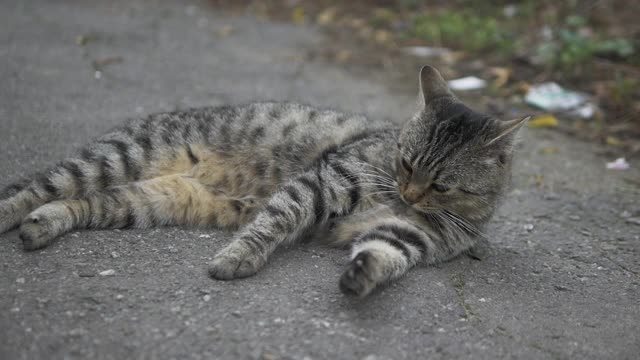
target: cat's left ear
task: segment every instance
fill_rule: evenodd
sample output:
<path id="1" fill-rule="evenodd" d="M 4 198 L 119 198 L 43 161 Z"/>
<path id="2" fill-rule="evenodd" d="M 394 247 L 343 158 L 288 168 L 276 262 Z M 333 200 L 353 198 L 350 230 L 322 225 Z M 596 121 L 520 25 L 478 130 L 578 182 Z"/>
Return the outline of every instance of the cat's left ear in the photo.
<path id="1" fill-rule="evenodd" d="M 421 68 L 419 77 L 420 91 L 420 101 L 421 105 L 428 104 L 431 99 L 443 96 L 454 96 L 450 89 L 438 70 L 431 66 L 426 65 Z"/>
<path id="2" fill-rule="evenodd" d="M 492 144 L 498 141 L 503 138 L 515 135 L 519 129 L 531 119 L 531 116 L 527 116 L 520 119 L 516 119 L 508 121 L 499 122 L 498 129 L 496 135 L 492 136 L 486 144 L 487 146 Z"/>

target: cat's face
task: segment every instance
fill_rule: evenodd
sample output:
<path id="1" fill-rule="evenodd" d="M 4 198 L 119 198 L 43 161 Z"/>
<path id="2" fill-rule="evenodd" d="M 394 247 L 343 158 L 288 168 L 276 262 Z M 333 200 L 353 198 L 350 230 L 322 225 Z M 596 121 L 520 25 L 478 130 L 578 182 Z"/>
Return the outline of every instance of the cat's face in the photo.
<path id="1" fill-rule="evenodd" d="M 399 193 L 404 202 L 420 212 L 433 214 L 442 213 L 444 209 L 449 213 L 471 220 L 486 218 L 491 214 L 510 177 L 510 167 L 514 136 L 517 130 L 527 119 L 504 122 L 471 110 L 454 97 L 437 70 L 427 66 L 421 70 L 421 91 L 424 104 L 420 110 L 404 127 L 399 137 L 395 167 Z"/>

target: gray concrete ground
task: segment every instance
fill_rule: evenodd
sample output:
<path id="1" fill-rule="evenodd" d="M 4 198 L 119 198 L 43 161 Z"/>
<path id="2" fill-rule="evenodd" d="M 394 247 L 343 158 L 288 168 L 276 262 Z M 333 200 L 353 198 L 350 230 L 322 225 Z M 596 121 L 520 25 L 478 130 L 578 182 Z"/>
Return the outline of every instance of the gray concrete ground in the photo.
<path id="1" fill-rule="evenodd" d="M 204 267 L 229 236 L 218 232 L 171 228 L 142 231 L 103 231 L 71 233 L 44 250 L 25 254 L 15 231 L 0 237 L 0 359 L 252 358 L 365 359 L 472 358 L 632 359 L 640 352 L 639 227 L 627 218 L 640 215 L 638 172 L 605 171 L 606 158 L 596 155 L 598 148 L 551 132 L 525 129 L 515 170 L 514 188 L 489 230 L 493 245 L 489 257 L 482 261 L 461 258 L 440 266 L 417 268 L 400 281 L 362 300 L 347 299 L 338 291 L 338 279 L 346 260 L 346 253 L 309 244 L 278 252 L 262 272 L 243 281 L 217 282 L 206 277 Z M 305 59 L 305 54 L 325 41 L 317 29 L 264 22 L 251 18 L 225 16 L 201 3 L 153 1 L 4 1 L 0 2 L 0 186 L 63 157 L 73 149 L 131 116 L 183 107 L 267 99 L 286 99 L 343 109 L 401 121 L 411 113 L 415 94 L 390 93 L 382 83 L 355 77 L 342 69 Z M 122 62 L 105 66 L 98 80 L 91 61 L 121 55 Z M 551 145 L 559 148 L 557 155 L 542 155 L 539 149 Z M 232 26 L 230 36 L 219 36 L 219 28 Z M 98 276 L 98 272 L 114 269 L 114 276 Z M 86 38 L 85 46 L 76 45 L 78 35 Z M 534 179 L 543 176 L 540 186 Z"/>

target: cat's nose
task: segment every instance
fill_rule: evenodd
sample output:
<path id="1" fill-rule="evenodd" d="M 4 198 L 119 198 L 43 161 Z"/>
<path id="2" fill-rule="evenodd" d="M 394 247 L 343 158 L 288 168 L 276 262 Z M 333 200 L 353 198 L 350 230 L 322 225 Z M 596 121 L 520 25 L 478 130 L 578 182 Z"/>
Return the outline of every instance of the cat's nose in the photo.
<path id="1" fill-rule="evenodd" d="M 410 204 L 414 204 L 420 201 L 424 196 L 424 192 L 416 186 L 412 184 L 409 184 L 406 188 L 403 194 L 404 199 Z"/>

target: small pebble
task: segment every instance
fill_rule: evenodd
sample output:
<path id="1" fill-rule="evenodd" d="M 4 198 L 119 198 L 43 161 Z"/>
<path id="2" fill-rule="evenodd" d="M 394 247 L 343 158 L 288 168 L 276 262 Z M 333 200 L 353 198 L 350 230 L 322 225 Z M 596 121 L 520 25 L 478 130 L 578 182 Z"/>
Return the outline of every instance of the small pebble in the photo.
<path id="1" fill-rule="evenodd" d="M 118 294 L 117 296 L 116 294 L 116 299 L 119 300 L 120 300 L 124 299 L 124 295 L 120 294 Z"/>
<path id="2" fill-rule="evenodd" d="M 115 275 L 115 270 L 111 269 L 110 269 L 103 271 L 98 274 L 101 276 L 111 276 Z"/>
<path id="3" fill-rule="evenodd" d="M 211 300 L 211 296 L 208 294 L 207 294 L 203 296 L 203 300 L 206 302 L 207 302 Z"/>
<path id="4" fill-rule="evenodd" d="M 529 232 L 533 231 L 534 225 L 529 223 L 524 225 L 524 229 Z"/>
<path id="5" fill-rule="evenodd" d="M 626 219 L 626 222 L 637 225 L 640 225 L 640 217 L 631 217 Z"/>
<path id="6" fill-rule="evenodd" d="M 16 281 L 16 283 L 20 284 L 24 284 L 25 282 L 25 278 L 20 277 L 22 278 L 17 278 Z"/>
<path id="7" fill-rule="evenodd" d="M 574 221 L 578 221 L 582 218 L 578 215 L 570 215 L 569 218 L 570 220 Z"/>
<path id="8" fill-rule="evenodd" d="M 619 215 L 623 218 L 627 218 L 631 217 L 632 214 L 629 211 L 625 210 Z"/>

